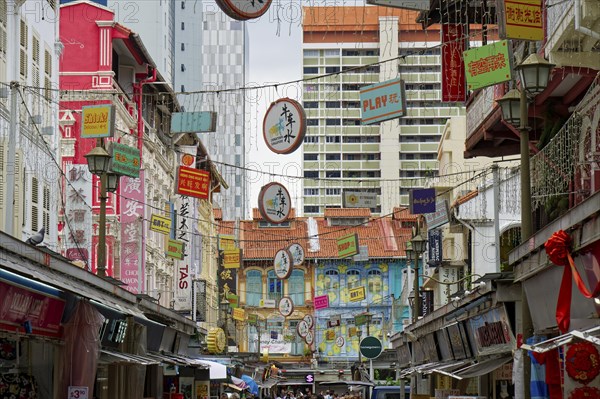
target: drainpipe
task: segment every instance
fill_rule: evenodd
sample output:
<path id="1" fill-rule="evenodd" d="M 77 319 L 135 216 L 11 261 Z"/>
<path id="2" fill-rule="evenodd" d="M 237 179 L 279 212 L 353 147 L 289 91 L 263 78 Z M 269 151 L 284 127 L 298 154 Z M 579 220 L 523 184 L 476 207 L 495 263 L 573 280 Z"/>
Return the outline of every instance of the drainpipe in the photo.
<path id="1" fill-rule="evenodd" d="M 574 23 L 575 27 L 575 30 L 586 35 L 591 37 L 597 40 L 600 40 L 600 34 L 588 28 L 581 26 L 581 0 L 575 0 L 575 6 L 574 4 L 575 10 L 574 9 L 575 19 Z"/>
<path id="2" fill-rule="evenodd" d="M 148 77 L 148 74 L 136 74 L 137 82 L 134 82 L 132 86 L 134 91 L 134 96 L 137 107 L 137 128 L 138 144 L 138 148 L 142 153 L 143 141 L 144 127 L 142 114 L 143 86 L 145 84 L 155 82 L 157 78 L 157 69 L 152 67 L 148 67 L 152 69 L 152 76 Z"/>

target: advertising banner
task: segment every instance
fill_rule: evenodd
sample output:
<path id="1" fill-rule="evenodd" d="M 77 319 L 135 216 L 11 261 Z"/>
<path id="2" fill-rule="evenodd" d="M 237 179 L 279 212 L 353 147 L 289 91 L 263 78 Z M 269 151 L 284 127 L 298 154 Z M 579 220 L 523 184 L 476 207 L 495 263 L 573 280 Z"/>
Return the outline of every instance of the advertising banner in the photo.
<path id="1" fill-rule="evenodd" d="M 314 297 L 314 308 L 315 310 L 324 309 L 329 307 L 329 302 L 328 295 L 321 295 L 323 296 L 318 296 Z"/>
<path id="2" fill-rule="evenodd" d="M 358 234 L 354 233 L 342 237 L 337 240 L 338 254 L 338 258 L 343 258 L 355 255 L 359 253 L 358 238 Z"/>
<path id="3" fill-rule="evenodd" d="M 428 262 L 427 262 L 429 266 L 437 266 L 441 264 L 443 259 L 442 250 L 442 232 L 440 229 L 428 230 Z"/>
<path id="4" fill-rule="evenodd" d="M 142 293 L 145 289 L 144 284 L 145 280 L 144 271 L 144 261 L 145 251 L 143 251 L 144 246 L 143 219 L 145 213 L 144 208 L 144 173 L 141 169 L 139 178 L 126 177 L 122 177 L 119 187 L 121 194 L 121 249 L 120 263 L 121 271 L 121 280 L 127 285 L 123 287 L 134 294 Z"/>
<path id="5" fill-rule="evenodd" d="M 523 40 L 540 41 L 544 39 L 543 22 L 542 0 L 504 0 L 504 33 L 503 37 L 509 39 L 516 39 Z"/>
<path id="6" fill-rule="evenodd" d="M 284 338 L 284 334 L 272 334 L 269 332 L 265 333 L 261 333 L 261 339 L 260 346 L 261 350 L 267 349 L 269 354 L 277 353 L 280 354 L 287 354 L 291 352 L 291 342 L 287 342 Z"/>
<path id="7" fill-rule="evenodd" d="M 442 102 L 464 102 L 466 98 L 465 71 L 464 66 L 463 53 L 466 49 L 466 42 L 464 38 L 464 27 L 460 24 L 442 24 L 442 29 L 441 33 L 442 39 L 442 79 L 441 83 L 442 95 Z"/>
<path id="8" fill-rule="evenodd" d="M 429 189 L 414 189 L 410 190 L 409 195 L 409 201 L 410 213 L 414 215 L 419 214 L 435 213 L 436 209 L 436 192 L 434 187 Z"/>
<path id="9" fill-rule="evenodd" d="M 195 197 L 201 199 L 208 199 L 210 187 L 210 172 L 193 168 L 183 166 L 179 166 L 177 170 L 177 178 L 176 193 L 181 195 Z"/>
<path id="10" fill-rule="evenodd" d="M 92 177 L 87 165 L 79 164 L 69 164 L 66 168 L 66 172 L 70 183 L 65 188 L 66 192 L 65 197 L 65 216 L 69 222 L 65 226 L 66 237 L 65 248 L 65 256 L 72 260 L 80 260 L 86 263 L 90 270 L 95 271 L 95 259 L 90 259 L 92 244 Z"/>
<path id="11" fill-rule="evenodd" d="M 115 117 L 115 106 L 110 104 L 105 104 L 101 105 L 82 106 L 81 133 L 81 138 L 97 138 L 112 137 L 114 133 Z"/>
<path id="12" fill-rule="evenodd" d="M 512 332 L 507 314 L 503 304 L 501 306 L 480 314 L 475 317 L 468 319 L 467 325 L 478 356 L 510 352 L 516 347 L 515 337 Z"/>

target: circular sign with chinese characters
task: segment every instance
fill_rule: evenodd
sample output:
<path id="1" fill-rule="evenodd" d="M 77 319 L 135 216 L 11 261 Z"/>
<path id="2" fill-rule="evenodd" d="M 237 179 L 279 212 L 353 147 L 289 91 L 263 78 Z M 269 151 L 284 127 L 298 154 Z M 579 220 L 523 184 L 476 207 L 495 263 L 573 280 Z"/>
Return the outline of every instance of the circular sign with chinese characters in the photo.
<path id="1" fill-rule="evenodd" d="M 306 343 L 306 344 L 311 345 L 314 341 L 314 336 L 312 332 L 310 330 L 304 338 Z"/>
<path id="2" fill-rule="evenodd" d="M 303 317 L 303 321 L 305 321 L 308 325 L 308 327 L 309 329 L 313 327 L 314 323 L 314 319 L 312 315 L 308 314 Z"/>
<path id="3" fill-rule="evenodd" d="M 301 320 L 297 325 L 297 332 L 300 337 L 304 338 L 310 330 L 310 328 L 305 320 Z"/>
<path id="4" fill-rule="evenodd" d="M 273 102 L 267 111 L 263 123 L 263 135 L 266 144 L 271 151 L 280 154 L 288 154 L 293 152 L 300 147 L 306 133 L 306 115 L 304 109 L 297 101 L 288 98 L 284 98 Z"/>
<path id="5" fill-rule="evenodd" d="M 304 250 L 302 246 L 301 245 L 297 243 L 293 243 L 288 247 L 288 251 L 291 253 L 293 262 L 293 266 L 299 266 L 303 263 L 305 258 L 304 254 Z"/>
<path id="6" fill-rule="evenodd" d="M 282 316 L 286 317 L 292 314 L 294 309 L 293 300 L 289 297 L 285 296 L 280 299 L 278 307 L 279 311 Z"/>
<path id="7" fill-rule="evenodd" d="M 272 0 L 216 0 L 216 2 L 223 12 L 234 19 L 242 21 L 259 17 L 265 13 L 270 7 Z"/>
<path id="8" fill-rule="evenodd" d="M 286 221 L 291 211 L 291 196 L 285 187 L 281 183 L 273 182 L 262 187 L 259 194 L 258 205 L 259 211 L 262 217 L 267 221 L 276 224 Z"/>
<path id="9" fill-rule="evenodd" d="M 274 269 L 276 276 L 280 279 L 284 279 L 288 278 L 291 273 L 292 269 L 292 259 L 291 255 L 288 250 L 282 249 L 277 252 L 274 259 Z"/>

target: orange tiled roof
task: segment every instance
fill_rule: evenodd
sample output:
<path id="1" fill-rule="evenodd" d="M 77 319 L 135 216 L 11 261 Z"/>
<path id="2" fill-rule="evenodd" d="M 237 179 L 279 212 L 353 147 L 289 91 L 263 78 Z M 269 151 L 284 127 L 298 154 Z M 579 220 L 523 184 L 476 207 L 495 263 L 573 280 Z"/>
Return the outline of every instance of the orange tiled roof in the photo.
<path id="1" fill-rule="evenodd" d="M 306 253 L 308 250 L 308 228 L 305 219 L 301 220 L 291 220 L 290 227 L 259 227 L 255 221 L 240 221 L 240 243 L 243 250 L 243 259 L 272 259 L 279 250 L 285 248 L 293 243 L 298 243 L 304 247 Z"/>
<path id="2" fill-rule="evenodd" d="M 478 196 L 478 191 L 479 190 L 475 189 L 464 195 L 457 198 L 452 205 L 452 208 L 456 206 L 461 205 Z"/>
<path id="3" fill-rule="evenodd" d="M 222 209 L 220 208 L 213 208 L 213 213 L 215 221 L 216 220 L 222 220 Z"/>
<path id="4" fill-rule="evenodd" d="M 418 216 L 410 214 L 410 210 L 408 208 L 404 207 L 394 207 L 393 210 L 393 216 L 392 216 L 394 220 L 407 221 L 416 221 Z"/>
<path id="5" fill-rule="evenodd" d="M 367 218 L 371 217 L 371 212 L 369 208 L 325 208 L 324 215 L 325 218 L 354 218 L 363 217 Z"/>
<path id="6" fill-rule="evenodd" d="M 217 230 L 219 235 L 237 235 L 237 232 L 235 228 L 235 222 L 233 221 L 219 221 Z"/>

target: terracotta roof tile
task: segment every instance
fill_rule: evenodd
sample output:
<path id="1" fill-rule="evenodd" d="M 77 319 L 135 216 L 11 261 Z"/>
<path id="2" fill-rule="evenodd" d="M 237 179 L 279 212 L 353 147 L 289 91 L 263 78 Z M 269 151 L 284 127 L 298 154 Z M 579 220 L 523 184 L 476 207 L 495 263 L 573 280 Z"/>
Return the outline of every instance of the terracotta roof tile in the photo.
<path id="1" fill-rule="evenodd" d="M 392 216 L 394 220 L 409 221 L 416 221 L 417 219 L 417 215 L 414 215 L 410 214 L 410 212 L 409 208 L 403 207 L 394 207 L 393 210 L 393 214 Z"/>
<path id="2" fill-rule="evenodd" d="M 461 205 L 478 196 L 478 191 L 479 190 L 475 189 L 464 195 L 457 198 L 452 205 L 452 208 L 456 206 Z"/>
<path id="3" fill-rule="evenodd" d="M 334 217 L 341 218 L 352 218 L 363 217 L 367 218 L 371 217 L 371 212 L 369 208 L 325 208 L 324 215 L 325 218 L 330 218 Z"/>
<path id="4" fill-rule="evenodd" d="M 218 208 L 213 208 L 213 213 L 215 221 L 216 220 L 222 220 L 222 209 Z"/>

